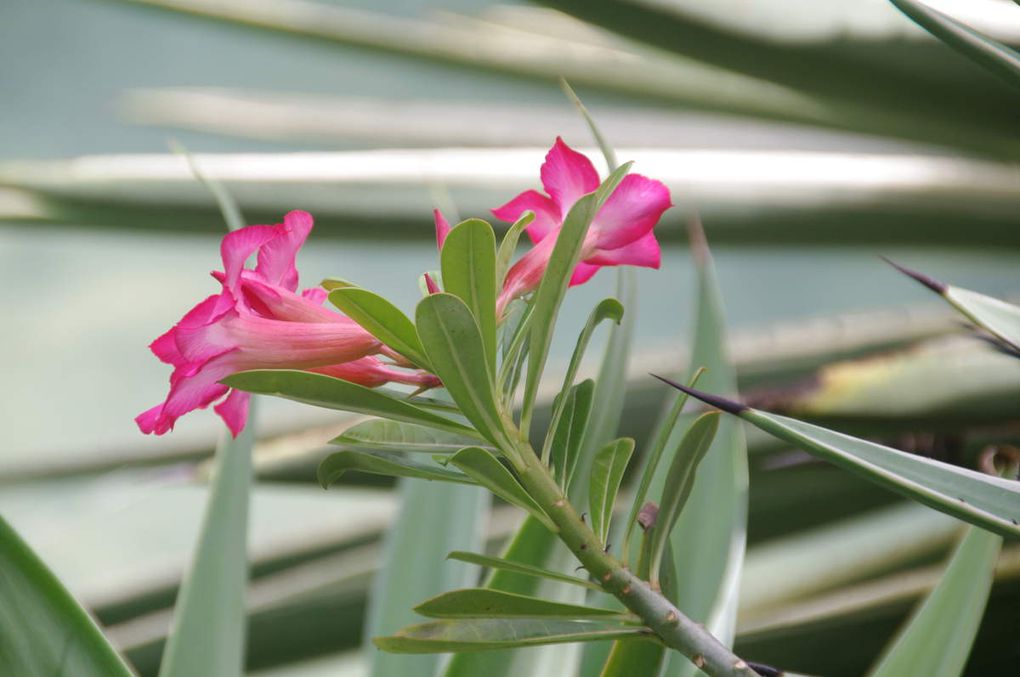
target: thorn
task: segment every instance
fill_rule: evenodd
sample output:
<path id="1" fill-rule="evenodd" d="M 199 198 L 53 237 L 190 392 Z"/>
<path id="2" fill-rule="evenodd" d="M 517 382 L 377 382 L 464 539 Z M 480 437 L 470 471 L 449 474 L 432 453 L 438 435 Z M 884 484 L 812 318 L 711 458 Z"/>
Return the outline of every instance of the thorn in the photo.
<path id="1" fill-rule="evenodd" d="M 900 265 L 881 255 L 881 259 L 902 273 L 910 277 L 936 293 L 940 295 L 944 295 L 948 289 L 947 285 L 928 276 Z"/>
<path id="2" fill-rule="evenodd" d="M 627 595 L 631 593 L 632 589 L 630 585 L 628 584 L 621 590 L 622 594 Z"/>
<path id="3" fill-rule="evenodd" d="M 587 512 L 582 512 L 580 516 L 580 520 L 582 523 L 586 523 Z"/>
<path id="4" fill-rule="evenodd" d="M 611 547 L 611 544 L 609 543 L 608 542 L 603 550 L 604 553 L 608 554 Z"/>
<path id="5" fill-rule="evenodd" d="M 741 671 L 745 671 L 748 669 L 748 665 L 744 660 L 738 659 L 733 665 L 734 670 Z"/>
<path id="6" fill-rule="evenodd" d="M 748 661 L 747 665 L 762 677 L 781 677 L 785 674 L 784 671 L 766 664 Z"/>
<path id="7" fill-rule="evenodd" d="M 566 501 L 564 498 L 560 498 L 553 503 L 553 506 L 557 508 L 561 508 L 565 506 L 566 505 Z"/>
<path id="8" fill-rule="evenodd" d="M 675 610 L 671 610 L 666 614 L 665 622 L 672 625 L 678 623 L 679 619 L 677 614 Z"/>
<path id="9" fill-rule="evenodd" d="M 704 667 L 706 663 L 704 655 L 698 654 L 693 657 L 692 661 L 695 666 L 700 669 Z"/>
<path id="10" fill-rule="evenodd" d="M 611 580 L 612 576 L 612 572 L 607 572 L 602 576 L 602 581 L 607 583 Z"/>
<path id="11" fill-rule="evenodd" d="M 746 411 L 750 408 L 741 403 L 685 386 L 669 379 L 655 374 L 649 374 L 652 376 L 675 388 L 680 390 L 710 405 L 728 413 L 739 416 L 742 412 Z"/>

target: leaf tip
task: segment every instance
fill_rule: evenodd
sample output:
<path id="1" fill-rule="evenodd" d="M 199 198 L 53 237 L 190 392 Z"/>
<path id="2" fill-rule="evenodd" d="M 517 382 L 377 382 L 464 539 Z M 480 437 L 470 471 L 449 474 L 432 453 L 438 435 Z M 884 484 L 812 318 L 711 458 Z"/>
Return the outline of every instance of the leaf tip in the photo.
<path id="1" fill-rule="evenodd" d="M 926 275 L 908 268 L 899 264 L 884 256 L 879 257 L 895 269 L 907 276 L 912 278 L 934 292 L 940 295 L 944 295 L 948 289 L 947 285 Z"/>
<path id="2" fill-rule="evenodd" d="M 731 414 L 739 416 L 742 412 L 746 411 L 750 408 L 739 402 L 708 393 L 683 385 L 665 377 L 654 374 L 650 375 L 671 386 L 686 393 L 691 396 L 721 410 Z"/>

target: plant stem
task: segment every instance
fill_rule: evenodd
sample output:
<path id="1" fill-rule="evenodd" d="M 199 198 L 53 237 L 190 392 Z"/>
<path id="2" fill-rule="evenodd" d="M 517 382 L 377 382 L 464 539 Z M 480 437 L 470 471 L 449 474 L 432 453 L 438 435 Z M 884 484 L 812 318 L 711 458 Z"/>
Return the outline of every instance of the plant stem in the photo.
<path id="1" fill-rule="evenodd" d="M 517 468 L 522 485 L 558 527 L 560 538 L 604 590 L 617 598 L 643 621 L 666 646 L 683 654 L 705 673 L 715 676 L 750 677 L 757 674 L 743 661 L 699 624 L 683 615 L 668 599 L 628 569 L 622 562 L 605 552 L 597 537 L 566 497 L 549 471 L 526 442 L 521 442 L 516 454 Z"/>

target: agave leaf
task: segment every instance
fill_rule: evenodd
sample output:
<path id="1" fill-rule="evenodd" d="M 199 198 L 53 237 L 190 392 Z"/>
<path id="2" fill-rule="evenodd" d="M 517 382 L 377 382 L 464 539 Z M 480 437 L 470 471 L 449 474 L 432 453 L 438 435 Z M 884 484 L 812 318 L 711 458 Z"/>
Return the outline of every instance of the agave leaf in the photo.
<path id="1" fill-rule="evenodd" d="M 485 344 L 476 321 L 467 305 L 459 297 L 446 293 L 435 293 L 421 300 L 416 310 L 417 329 L 427 356 L 435 371 L 468 420 L 492 443 L 504 450 L 512 448 L 508 440 L 494 390 L 493 375 L 487 356 Z"/>
<path id="2" fill-rule="evenodd" d="M 345 450 L 331 454 L 321 462 L 317 472 L 318 481 L 326 489 L 340 479 L 346 472 L 353 471 L 397 477 L 404 477 L 470 484 L 477 484 L 472 478 L 462 473 L 448 470 L 435 464 L 425 463 L 407 458 L 401 454 L 387 451 L 363 451 Z"/>
<path id="3" fill-rule="evenodd" d="M 65 674 L 86 677 L 130 677 L 133 673 L 105 638 L 93 619 L 75 600 L 48 568 L 8 524 L 0 517 L 0 594 L 5 602 L 0 607 L 0 669 L 3 674 L 36 677 Z"/>
<path id="4" fill-rule="evenodd" d="M 260 394 L 274 395 L 316 406 L 378 416 L 394 420 L 423 425 L 473 437 L 477 435 L 474 430 L 457 422 L 377 391 L 333 377 L 299 370 L 252 370 L 235 374 L 224 379 L 223 383 L 238 389 Z"/>
<path id="5" fill-rule="evenodd" d="M 489 489 L 492 493 L 525 510 L 547 525 L 553 531 L 558 530 L 555 525 L 506 467 L 491 453 L 479 447 L 466 447 L 449 458 L 449 463 L 460 469 L 477 483 Z"/>
<path id="6" fill-rule="evenodd" d="M 430 369 L 414 325 L 407 316 L 388 300 L 368 290 L 352 286 L 344 286 L 332 290 L 329 295 L 330 302 L 354 320 L 367 331 L 388 346 L 424 369 Z"/>
<path id="7" fill-rule="evenodd" d="M 529 619 L 467 619 L 436 621 L 408 627 L 391 637 L 377 637 L 373 641 L 381 650 L 403 653 L 463 652 L 591 641 L 646 636 L 647 630 L 615 622 L 595 621 Z"/>
<path id="8" fill-rule="evenodd" d="M 634 449 L 634 439 L 622 438 L 611 442 L 597 453 L 593 461 L 590 479 L 589 500 L 592 528 L 602 543 L 606 543 L 609 532 L 610 523 L 624 473 Z"/>
<path id="9" fill-rule="evenodd" d="M 491 225 L 479 219 L 470 219 L 455 226 L 448 235 L 441 250 L 442 277 L 445 291 L 458 297 L 465 303 L 477 322 L 480 330 L 490 371 L 494 370 L 496 358 L 496 264 L 495 237 Z"/>
<path id="10" fill-rule="evenodd" d="M 457 434 L 414 424 L 382 419 L 372 419 L 352 426 L 330 441 L 330 444 L 339 445 L 358 450 L 372 450 L 434 454 L 453 453 L 476 442 L 471 438 Z"/>
<path id="11" fill-rule="evenodd" d="M 456 590 L 443 593 L 418 605 L 414 610 L 425 617 L 450 619 L 465 618 L 550 618 L 575 619 L 615 617 L 621 616 L 621 612 L 614 609 L 606 609 L 556 602 L 536 597 L 485 588 Z"/>
<path id="12" fill-rule="evenodd" d="M 886 649 L 870 673 L 871 677 L 891 677 L 907 674 L 922 674 L 934 677 L 954 677 L 962 674 L 979 628 L 994 578 L 995 566 L 1002 543 L 1002 537 L 972 526 L 967 531 L 946 568 L 941 580 Z"/>
<path id="13" fill-rule="evenodd" d="M 590 581 L 556 571 L 529 564 L 498 557 L 494 557 L 468 552 L 455 551 L 448 554 L 448 559 L 470 563 L 498 570 L 517 573 L 527 576 L 547 579 L 579 586 L 595 591 L 602 591 L 601 586 Z"/>

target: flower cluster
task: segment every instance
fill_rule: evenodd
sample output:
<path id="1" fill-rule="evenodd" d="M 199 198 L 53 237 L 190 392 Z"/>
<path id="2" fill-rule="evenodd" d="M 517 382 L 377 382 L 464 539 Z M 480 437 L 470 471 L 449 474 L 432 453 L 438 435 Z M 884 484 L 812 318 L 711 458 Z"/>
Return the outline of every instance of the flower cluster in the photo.
<path id="1" fill-rule="evenodd" d="M 166 434 L 180 416 L 215 403 L 215 409 L 236 436 L 246 423 L 249 396 L 220 383 L 228 375 L 251 369 L 299 369 L 322 373 L 373 388 L 391 382 L 426 388 L 441 385 L 434 375 L 414 369 L 351 318 L 323 306 L 327 291 L 313 287 L 299 293 L 295 257 L 313 227 L 312 216 L 297 210 L 286 215 L 283 224 L 249 226 L 225 235 L 221 247 L 223 270 L 212 273 L 222 290 L 201 302 L 149 347 L 160 360 L 174 367 L 166 400 L 135 418 L 143 433 Z M 507 273 L 496 305 L 500 317 L 510 301 L 534 291 L 543 276 L 564 219 L 576 200 L 599 187 L 599 175 L 589 160 L 557 138 L 540 171 L 545 194 L 530 189 L 492 212 L 498 219 L 513 222 L 529 210 L 536 215 L 526 230 L 534 245 Z M 660 248 L 652 230 L 665 210 L 671 206 L 669 192 L 662 183 L 639 175 L 627 175 L 592 220 L 571 285 L 581 284 L 591 278 L 600 267 L 625 264 L 656 268 L 660 265 Z M 437 209 L 435 216 L 437 243 L 440 249 L 451 226 Z M 255 269 L 245 269 L 247 259 L 256 256 Z M 440 289 L 427 277 L 430 293 Z"/>

